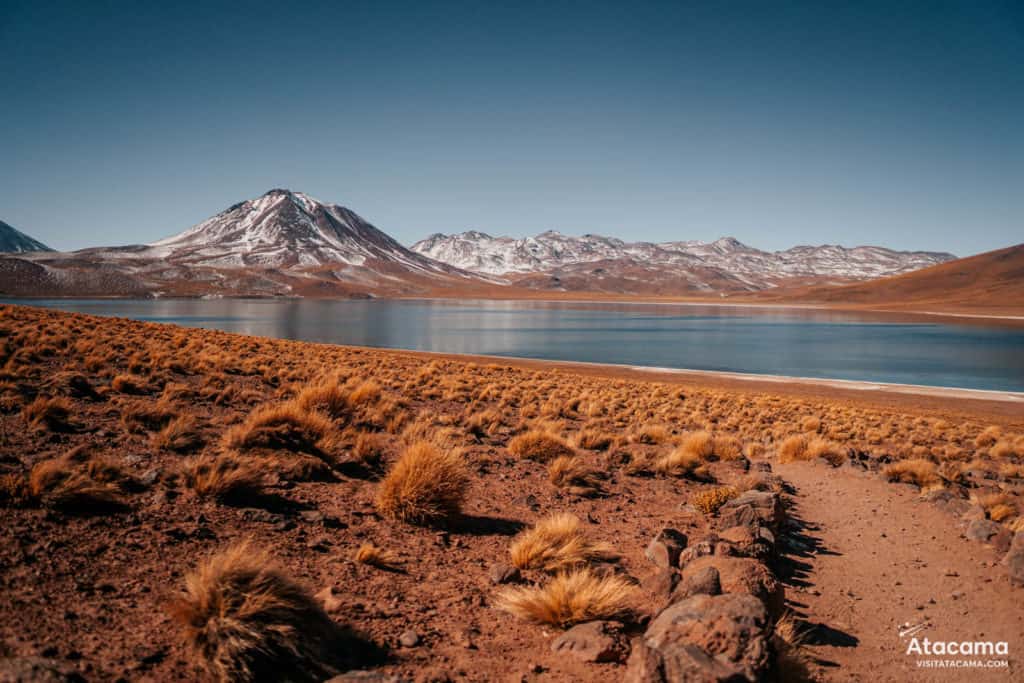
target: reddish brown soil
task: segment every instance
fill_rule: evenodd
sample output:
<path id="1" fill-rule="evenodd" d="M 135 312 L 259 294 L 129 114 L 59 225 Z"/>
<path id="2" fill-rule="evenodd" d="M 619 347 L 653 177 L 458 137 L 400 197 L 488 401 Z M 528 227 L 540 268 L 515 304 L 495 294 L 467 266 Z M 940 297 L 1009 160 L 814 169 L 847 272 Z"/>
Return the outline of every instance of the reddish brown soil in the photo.
<path id="1" fill-rule="evenodd" d="M 0 508 L 0 655 L 41 655 L 68 663 L 93 680 L 195 680 L 200 674 L 164 608 L 199 559 L 245 537 L 269 549 L 287 571 L 315 592 L 332 586 L 342 605 L 331 617 L 359 631 L 366 642 L 360 665 L 420 680 L 620 680 L 623 664 L 582 664 L 548 649 L 558 629 L 525 623 L 494 608 L 489 569 L 508 560 L 509 540 L 519 529 L 553 512 L 570 511 L 583 520 L 590 535 L 621 552 L 623 570 L 641 582 L 654 572 L 642 551 L 658 530 L 668 524 L 699 538 L 710 521 L 679 508 L 694 492 L 741 480 L 743 461 L 708 463 L 715 483 L 631 473 L 622 463 L 668 452 L 685 433 L 702 429 L 737 437 L 773 458 L 777 444 L 811 417 L 821 418 L 820 433 L 850 448 L 900 458 L 924 451 L 974 457 L 981 468 L 988 458 L 972 445 L 987 427 L 998 426 L 1012 443 L 1024 420 L 1003 402 L 848 392 L 614 369 L 385 352 L 257 338 L 17 307 L 0 307 L 0 475 L 25 476 L 37 464 L 89 443 L 139 484 L 125 495 L 128 511 L 76 517 L 39 503 Z M 157 448 L 149 431 L 130 431 L 123 419 L 139 402 L 150 406 L 166 394 L 176 413 L 195 416 L 203 452 L 219 452 L 224 431 L 262 404 L 283 402 L 309 383 L 331 373 L 374 381 L 381 387 L 380 419 L 367 428 L 384 440 L 384 458 L 380 468 L 337 467 L 330 481 L 274 480 L 265 497 L 230 506 L 199 498 L 176 476 L 187 456 Z M 959 566 L 968 556 L 986 557 L 947 527 L 911 526 L 921 511 L 899 487 L 802 466 L 781 470 L 796 488 L 797 510 L 824 549 L 837 549 L 852 561 L 845 577 L 866 613 L 875 601 L 899 599 L 898 592 L 886 592 L 868 544 L 858 545 L 849 535 L 858 523 L 873 531 L 864 500 L 877 501 L 876 517 L 907 532 L 885 527 L 888 536 L 918 543 L 922 554 L 949 553 L 950 560 L 928 559 L 929 567 Z M 409 426 L 463 452 L 472 474 L 463 515 L 432 529 L 382 519 L 373 503 L 380 479 L 411 439 Z M 891 619 L 912 619 L 894 607 L 879 608 L 880 621 L 858 621 L 845 614 L 844 571 L 829 555 L 813 555 L 807 582 L 823 585 L 820 601 L 793 592 L 794 607 L 836 629 L 852 631 L 861 642 L 852 655 L 823 648 L 815 654 L 839 664 L 822 672 L 840 681 L 864 672 Z M 615 439 L 609 453 L 579 449 L 579 457 L 608 475 L 605 498 L 583 499 L 553 488 L 544 465 L 514 457 L 505 448 L 511 436 L 539 423 L 571 440 L 584 428 L 606 431 Z M 1020 588 L 1010 593 L 998 568 L 958 568 L 980 602 L 968 602 L 988 630 L 1018 623 Z M 72 406 L 71 429 L 31 428 L 24 408 L 37 396 L 65 396 Z M 401 571 L 385 571 L 353 562 L 354 551 L 367 540 L 399 554 Z M 488 435 L 476 436 L 463 427 L 469 417 L 490 408 L 501 413 L 501 424 Z M 940 607 L 929 613 L 946 619 L 947 584 L 939 581 L 902 595 L 911 610 L 923 592 L 933 591 Z M 881 648 L 875 674 L 896 680 L 904 673 L 904 656 Z M 141 395 L 119 393 L 114 378 L 129 371 L 144 379 Z M 71 392 L 70 375 L 81 374 L 98 393 L 88 398 Z M 651 600 L 647 593 L 627 628 L 641 631 Z M 663 425 L 667 440 L 641 444 L 641 429 Z M 414 629 L 423 643 L 402 648 L 398 637 Z M 915 575 L 902 554 L 891 571 Z M 884 424 L 886 435 L 875 443 L 866 428 Z M 988 579 L 1008 598 L 988 601 Z M 846 508 L 834 504 L 842 495 L 857 502 Z M 527 571 L 527 582 L 543 578 Z"/>
<path id="2" fill-rule="evenodd" d="M 983 680 L 1019 680 L 1021 675 L 1021 649 L 1024 645 L 1024 592 L 1010 586 L 1005 572 L 997 571 L 999 555 L 993 548 L 964 540 L 963 527 L 953 516 L 922 500 L 909 487 L 889 485 L 876 476 L 845 467 L 836 470 L 822 464 L 796 463 L 776 466 L 776 470 L 792 487 L 793 515 L 805 525 L 798 540 L 809 552 L 793 551 L 794 574 L 786 583 L 790 606 L 813 627 L 808 632 L 808 651 L 819 661 L 820 675 L 831 680 L 896 681 L 967 680 L 963 670 L 918 668 L 916 660 L 932 658 L 905 654 L 910 640 L 899 636 L 900 627 L 928 622 L 918 638 L 956 642 L 982 640 L 1005 641 L 1010 645 L 1009 668 L 968 670 Z"/>

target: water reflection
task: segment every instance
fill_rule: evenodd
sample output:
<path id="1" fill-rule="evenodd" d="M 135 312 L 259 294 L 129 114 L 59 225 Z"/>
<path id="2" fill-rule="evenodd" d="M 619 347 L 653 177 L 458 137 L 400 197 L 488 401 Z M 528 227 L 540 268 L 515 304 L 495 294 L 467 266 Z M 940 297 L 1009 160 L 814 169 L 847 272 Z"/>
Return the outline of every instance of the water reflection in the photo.
<path id="1" fill-rule="evenodd" d="M 49 300 L 30 303 L 67 310 L 218 329 L 246 334 L 320 342 L 422 350 L 757 373 L 1024 391 L 1024 330 L 947 324 L 920 316 L 911 323 L 906 316 L 822 310 L 695 305 L 493 301 L 419 301 L 225 300 Z"/>

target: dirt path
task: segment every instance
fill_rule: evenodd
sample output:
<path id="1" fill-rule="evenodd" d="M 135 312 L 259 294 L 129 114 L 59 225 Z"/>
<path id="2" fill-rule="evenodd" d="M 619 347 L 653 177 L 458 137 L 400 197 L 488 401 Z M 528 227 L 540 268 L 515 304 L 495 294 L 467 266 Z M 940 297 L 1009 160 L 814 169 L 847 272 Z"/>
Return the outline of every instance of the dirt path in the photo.
<path id="1" fill-rule="evenodd" d="M 808 638 L 811 653 L 819 660 L 823 680 L 908 681 L 1020 680 L 1024 672 L 1024 589 L 1012 588 L 994 550 L 964 538 L 956 520 L 903 487 L 888 484 L 875 475 L 813 463 L 796 463 L 774 467 L 793 489 L 794 517 L 802 523 L 783 563 L 790 607 L 811 626 Z M 917 635 L 919 645 L 925 637 L 932 641 L 1007 641 L 1008 657 L 919 656 L 906 653 L 912 637 L 899 637 L 900 626 L 926 624 Z M 1009 668 L 918 668 L 918 659 L 1009 659 Z"/>

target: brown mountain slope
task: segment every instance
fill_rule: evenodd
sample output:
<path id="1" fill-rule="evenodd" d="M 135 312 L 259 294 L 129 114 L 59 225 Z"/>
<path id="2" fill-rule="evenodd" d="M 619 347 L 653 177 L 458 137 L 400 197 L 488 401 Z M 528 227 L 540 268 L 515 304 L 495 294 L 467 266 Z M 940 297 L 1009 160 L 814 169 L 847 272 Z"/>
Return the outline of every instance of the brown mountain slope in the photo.
<path id="1" fill-rule="evenodd" d="M 902 275 L 853 284 L 824 287 L 815 287 L 778 293 L 777 300 L 782 301 L 824 303 L 834 305 L 847 305 L 973 313 L 1011 315 L 1024 315 L 1024 243 L 1011 247 L 964 258 Z"/>

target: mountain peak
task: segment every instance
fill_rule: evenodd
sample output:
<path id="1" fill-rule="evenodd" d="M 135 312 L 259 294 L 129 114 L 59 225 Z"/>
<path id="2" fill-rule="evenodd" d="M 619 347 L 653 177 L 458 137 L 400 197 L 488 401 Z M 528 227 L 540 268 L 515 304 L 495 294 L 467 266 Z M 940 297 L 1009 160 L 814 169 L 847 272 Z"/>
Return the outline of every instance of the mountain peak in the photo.
<path id="1" fill-rule="evenodd" d="M 16 229 L 3 221 L 0 221 L 0 252 L 5 253 L 20 253 L 40 251 L 54 251 L 53 249 Z"/>

